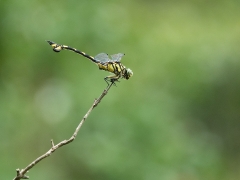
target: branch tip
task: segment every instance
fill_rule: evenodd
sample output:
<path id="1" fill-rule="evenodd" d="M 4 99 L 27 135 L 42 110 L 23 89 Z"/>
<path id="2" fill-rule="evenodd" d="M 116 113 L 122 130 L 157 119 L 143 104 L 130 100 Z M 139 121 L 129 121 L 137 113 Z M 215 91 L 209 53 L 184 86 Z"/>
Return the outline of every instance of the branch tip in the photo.
<path id="1" fill-rule="evenodd" d="M 54 143 L 52 138 L 51 140 L 51 144 L 53 148 L 54 147 Z"/>
<path id="2" fill-rule="evenodd" d="M 21 175 L 20 174 L 20 169 L 18 168 L 17 170 L 16 168 L 17 176 Z"/>

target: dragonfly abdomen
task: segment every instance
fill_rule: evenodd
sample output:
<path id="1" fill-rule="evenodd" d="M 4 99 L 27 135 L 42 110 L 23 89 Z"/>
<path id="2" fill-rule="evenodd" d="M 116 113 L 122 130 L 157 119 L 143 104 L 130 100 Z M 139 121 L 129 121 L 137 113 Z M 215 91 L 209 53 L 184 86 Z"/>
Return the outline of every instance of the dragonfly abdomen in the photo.
<path id="1" fill-rule="evenodd" d="M 95 60 L 94 57 L 93 57 L 89 55 L 84 52 L 80 51 L 75 48 L 69 47 L 71 46 L 62 45 L 58 45 L 58 44 L 51 41 L 46 41 L 53 47 L 53 51 L 57 52 L 61 52 L 60 51 L 65 49 L 68 50 L 72 51 L 81 55 L 91 60 L 92 62 L 97 63 L 100 61 Z"/>

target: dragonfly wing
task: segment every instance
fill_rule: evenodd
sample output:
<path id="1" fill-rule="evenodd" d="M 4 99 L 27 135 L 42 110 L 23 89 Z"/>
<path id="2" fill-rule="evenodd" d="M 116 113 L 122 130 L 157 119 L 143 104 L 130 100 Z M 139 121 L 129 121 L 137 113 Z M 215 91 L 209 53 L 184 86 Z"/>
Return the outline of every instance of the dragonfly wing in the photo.
<path id="1" fill-rule="evenodd" d="M 101 53 L 97 55 L 93 58 L 96 59 L 98 61 L 103 63 L 111 61 L 110 60 L 108 54 L 104 53 Z"/>
<path id="2" fill-rule="evenodd" d="M 117 54 L 111 55 L 112 61 L 118 61 L 118 63 L 125 54 L 121 53 L 119 53 Z"/>

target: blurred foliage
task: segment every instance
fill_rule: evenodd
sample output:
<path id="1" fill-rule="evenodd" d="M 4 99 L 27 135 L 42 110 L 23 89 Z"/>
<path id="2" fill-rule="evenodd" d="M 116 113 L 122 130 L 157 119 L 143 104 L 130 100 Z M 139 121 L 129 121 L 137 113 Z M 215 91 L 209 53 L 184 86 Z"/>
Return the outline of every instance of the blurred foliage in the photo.
<path id="1" fill-rule="evenodd" d="M 98 97 L 106 86 L 103 79 L 108 73 L 100 70 L 88 60 L 71 52 L 54 53 L 44 40 L 49 40 L 77 48 L 93 56 L 101 52 L 112 54 L 122 52 L 127 55 L 121 60 L 125 66 L 133 69 L 134 75 L 129 81 L 123 80 L 110 90 L 99 106 L 90 115 L 73 143 L 60 149 L 36 166 L 28 174 L 32 180 L 53 179 L 116 180 L 120 179 L 157 180 L 200 180 L 204 179 L 219 180 L 233 180 L 240 179 L 240 145 L 239 141 L 240 133 L 240 50 L 240 2 L 236 0 L 186 1 L 136 1 L 111 1 L 107 0 L 91 1 L 78 1 L 74 0 L 64 1 L 10 1 L 0 1 L 0 121 L 0 165 L 1 179 L 10 179 L 14 177 L 16 168 L 23 168 L 50 148 L 50 138 L 56 143 L 71 136 L 77 125 L 93 102 L 94 98 Z"/>

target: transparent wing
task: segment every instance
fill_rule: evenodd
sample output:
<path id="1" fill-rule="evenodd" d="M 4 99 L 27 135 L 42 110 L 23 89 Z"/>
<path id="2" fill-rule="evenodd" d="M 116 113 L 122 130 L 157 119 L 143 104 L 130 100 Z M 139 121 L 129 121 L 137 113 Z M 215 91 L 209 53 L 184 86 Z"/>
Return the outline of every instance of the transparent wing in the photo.
<path id="1" fill-rule="evenodd" d="M 104 53 L 101 53 L 97 55 L 93 58 L 100 62 L 102 62 L 102 63 L 111 61 L 111 58 L 110 60 L 108 54 Z"/>
<path id="2" fill-rule="evenodd" d="M 117 54 L 111 55 L 112 61 L 116 61 L 114 62 L 118 61 L 118 63 L 125 54 L 121 53 L 119 53 Z"/>

